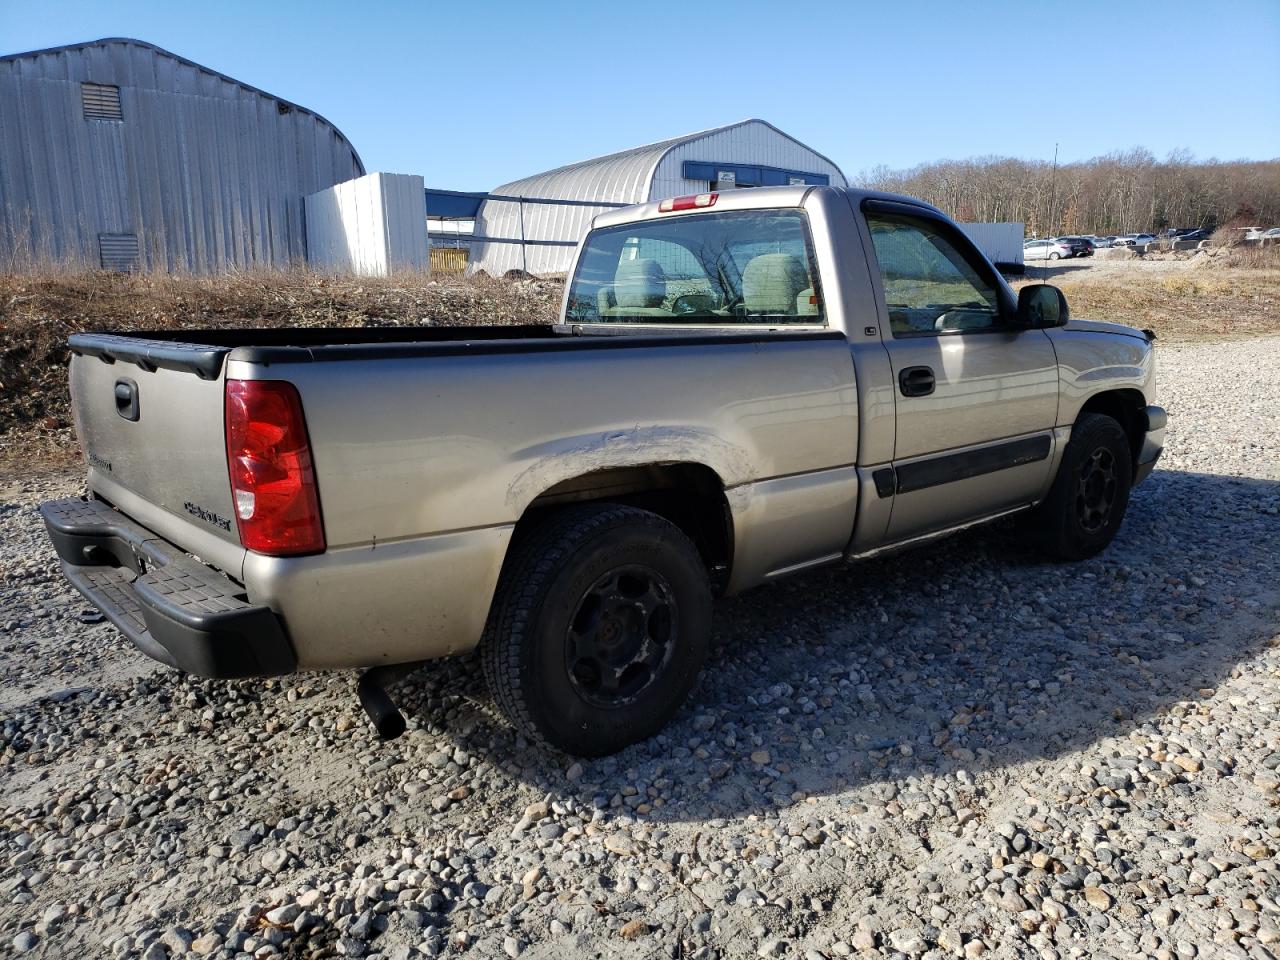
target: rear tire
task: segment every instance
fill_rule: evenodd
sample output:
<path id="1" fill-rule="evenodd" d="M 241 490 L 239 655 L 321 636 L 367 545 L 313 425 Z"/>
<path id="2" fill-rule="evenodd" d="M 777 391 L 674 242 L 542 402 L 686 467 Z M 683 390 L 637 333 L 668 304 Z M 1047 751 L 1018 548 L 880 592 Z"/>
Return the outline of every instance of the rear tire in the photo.
<path id="1" fill-rule="evenodd" d="M 1052 260 L 1056 260 L 1060 259 L 1060 254 L 1056 252 L 1049 253 L 1048 259 Z"/>
<path id="2" fill-rule="evenodd" d="M 1080 560 L 1096 555 L 1109 545 L 1120 529 L 1128 503 L 1133 471 L 1128 438 L 1119 423 L 1110 417 L 1098 414 L 1084 414 L 1075 423 L 1056 477 L 1047 497 L 1031 516 L 1032 531 L 1042 550 L 1055 559 Z"/>
<path id="3" fill-rule="evenodd" d="M 500 710 L 516 729 L 534 741 L 574 755 L 599 756 L 614 753 L 659 731 L 679 709 L 693 685 L 706 657 L 712 602 L 706 570 L 695 547 L 678 527 L 651 512 L 615 504 L 590 504 L 558 511 L 519 535 L 507 558 L 480 646 L 487 683 Z"/>

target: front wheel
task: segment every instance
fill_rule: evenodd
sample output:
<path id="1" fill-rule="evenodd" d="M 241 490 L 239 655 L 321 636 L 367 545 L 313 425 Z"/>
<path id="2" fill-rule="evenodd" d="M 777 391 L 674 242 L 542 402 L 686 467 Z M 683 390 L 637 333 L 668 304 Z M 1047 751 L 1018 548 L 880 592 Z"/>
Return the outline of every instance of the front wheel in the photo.
<path id="1" fill-rule="evenodd" d="M 1128 438 L 1119 423 L 1111 417 L 1098 414 L 1084 414 L 1076 421 L 1057 475 L 1048 495 L 1031 516 L 1033 532 L 1045 552 L 1056 559 L 1079 560 L 1094 556 L 1109 545 L 1120 529 L 1129 499 L 1133 470 Z"/>
<path id="2" fill-rule="evenodd" d="M 602 756 L 653 735 L 676 713 L 693 686 L 706 655 L 711 615 L 711 594 L 706 571 L 697 550 L 680 529 L 655 514 L 628 506 L 602 504 L 573 507 L 550 515 L 519 535 L 505 564 L 481 646 L 483 668 L 495 702 L 513 726 L 533 740 L 577 756 Z"/>

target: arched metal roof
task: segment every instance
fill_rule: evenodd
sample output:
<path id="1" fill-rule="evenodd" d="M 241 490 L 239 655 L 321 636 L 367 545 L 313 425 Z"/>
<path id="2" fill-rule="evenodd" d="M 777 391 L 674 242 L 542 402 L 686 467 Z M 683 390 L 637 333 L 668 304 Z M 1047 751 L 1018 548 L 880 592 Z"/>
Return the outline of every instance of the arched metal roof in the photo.
<path id="1" fill-rule="evenodd" d="M 838 170 L 838 165 L 766 121 L 756 118 L 750 118 L 738 122 L 676 137 L 564 166 L 499 186 L 491 192 L 499 195 L 590 200 L 624 203 L 635 203 L 649 200 L 649 188 L 654 173 L 664 157 L 677 148 L 738 128 L 753 124 L 761 125 L 819 156 Z"/>
<path id="2" fill-rule="evenodd" d="M 354 161 L 362 176 L 366 172 L 362 161 L 355 147 L 337 126 L 315 111 L 277 96 L 237 79 L 148 42 L 134 38 L 122 37 L 110 37 L 0 56 L 0 62 L 13 61 L 113 44 L 139 47 L 216 77 L 243 90 L 266 98 L 313 118 L 331 129 L 335 136 L 350 149 Z"/>

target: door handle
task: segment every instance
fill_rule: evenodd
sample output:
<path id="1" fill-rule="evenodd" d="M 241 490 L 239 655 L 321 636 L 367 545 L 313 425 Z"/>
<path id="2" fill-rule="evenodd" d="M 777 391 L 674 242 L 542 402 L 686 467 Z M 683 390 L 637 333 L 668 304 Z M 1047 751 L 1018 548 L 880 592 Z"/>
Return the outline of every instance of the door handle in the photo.
<path id="1" fill-rule="evenodd" d="M 902 369 L 899 374 L 899 381 L 901 393 L 907 397 L 921 397 L 930 395 L 935 391 L 936 380 L 933 370 L 927 366 L 914 366 Z"/>

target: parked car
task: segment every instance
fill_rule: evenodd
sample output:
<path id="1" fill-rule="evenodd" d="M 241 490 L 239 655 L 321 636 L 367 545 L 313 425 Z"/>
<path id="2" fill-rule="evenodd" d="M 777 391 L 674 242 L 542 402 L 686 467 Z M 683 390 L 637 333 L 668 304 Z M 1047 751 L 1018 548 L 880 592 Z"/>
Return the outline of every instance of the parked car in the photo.
<path id="1" fill-rule="evenodd" d="M 1262 232 L 1261 236 L 1264 239 L 1280 239 L 1280 227 L 1273 227 Z"/>
<path id="2" fill-rule="evenodd" d="M 227 678 L 370 666 L 356 688 L 378 732 L 388 738 L 406 727 L 384 687 L 429 660 L 476 649 L 497 706 L 531 740 L 578 755 L 604 755 L 656 733 L 686 700 L 707 654 L 714 598 L 827 564 L 878 555 L 1019 511 L 1047 556 L 1079 560 L 1103 551 L 1119 531 L 1132 487 L 1151 473 L 1164 443 L 1166 413 L 1154 404 L 1154 336 L 1119 324 L 1072 319 L 1059 289 L 1032 283 L 1015 294 L 963 232 L 937 209 L 910 198 L 830 187 L 772 187 L 669 199 L 599 214 L 576 254 L 558 324 L 516 326 L 181 330 L 74 334 L 69 382 L 89 495 L 45 503 L 41 510 L 67 579 L 147 656 L 196 675 Z"/>
<path id="3" fill-rule="evenodd" d="M 1024 260 L 1055 260 L 1068 258 L 1074 255 L 1070 246 L 1053 239 L 1039 239 L 1024 242 Z"/>
<path id="4" fill-rule="evenodd" d="M 1089 238 L 1097 249 L 1109 248 L 1114 245 L 1115 238 L 1111 237 L 1104 237 L 1090 236 Z"/>
<path id="5" fill-rule="evenodd" d="M 1094 252 L 1094 245 L 1090 239 L 1082 236 L 1066 236 L 1057 238 L 1058 242 L 1068 246 L 1072 252 L 1072 256 L 1081 257 L 1092 256 Z"/>
<path id="6" fill-rule="evenodd" d="M 1181 233 L 1174 239 L 1184 241 L 1199 241 L 1209 239 L 1212 233 L 1205 229 L 1193 229 Z"/>

